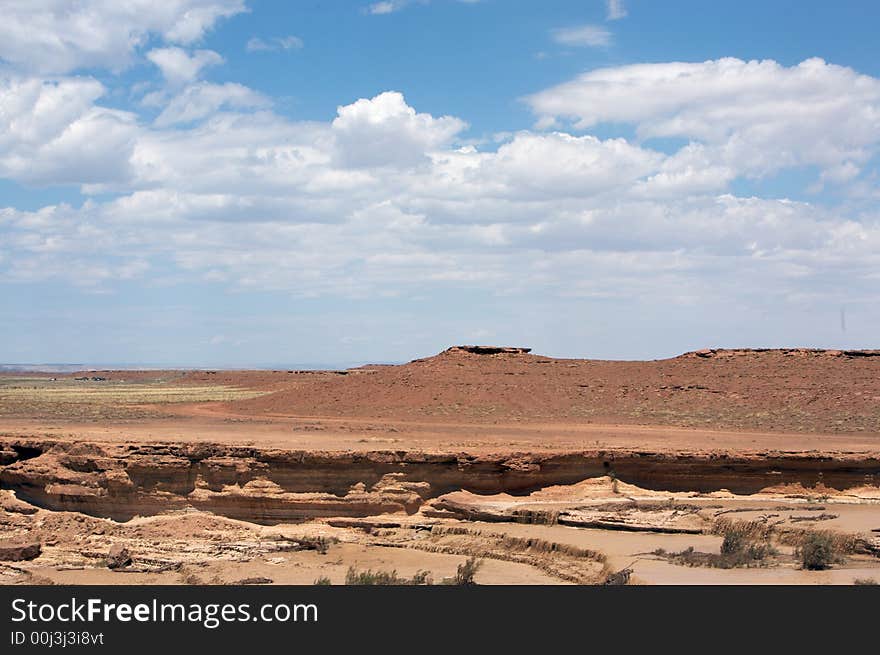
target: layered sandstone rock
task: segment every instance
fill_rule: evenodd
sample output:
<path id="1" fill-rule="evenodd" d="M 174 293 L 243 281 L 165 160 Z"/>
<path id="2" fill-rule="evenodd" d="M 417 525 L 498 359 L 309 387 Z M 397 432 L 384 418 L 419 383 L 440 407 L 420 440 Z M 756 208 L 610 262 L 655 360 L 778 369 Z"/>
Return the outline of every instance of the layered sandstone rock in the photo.
<path id="1" fill-rule="evenodd" d="M 152 445 L 105 445 L 73 444 L 50 440 L 11 440 L 10 446 L 29 449 L 31 455 L 0 468 L 0 482 L 19 498 L 11 504 L 26 512 L 27 504 L 122 520 L 193 507 L 225 516 L 266 523 L 301 521 L 317 517 L 359 517 L 390 513 L 413 514 L 428 500 L 459 489 L 481 494 L 524 494 L 555 485 L 571 485 L 589 479 L 612 479 L 648 490 L 705 493 L 725 490 L 739 494 L 755 493 L 767 488 L 820 489 L 826 494 L 861 489 L 868 479 L 880 479 L 880 457 L 759 452 L 731 456 L 717 453 L 667 454 L 648 451 L 617 450 L 558 454 L 503 455 L 433 454 L 411 451 L 340 452 L 336 453 L 272 450 L 210 444 Z"/>

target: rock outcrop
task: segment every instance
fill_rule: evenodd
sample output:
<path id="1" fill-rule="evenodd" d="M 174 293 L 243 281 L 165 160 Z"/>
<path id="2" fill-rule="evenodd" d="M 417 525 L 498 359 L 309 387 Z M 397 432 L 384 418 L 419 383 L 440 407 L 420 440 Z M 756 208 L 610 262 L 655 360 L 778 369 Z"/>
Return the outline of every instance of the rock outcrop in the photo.
<path id="1" fill-rule="evenodd" d="M 0 540 L 0 561 L 20 561 L 31 560 L 39 557 L 42 551 L 41 544 L 37 541 L 13 539 Z"/>
<path id="2" fill-rule="evenodd" d="M 731 349 L 721 348 L 706 348 L 682 354 L 679 358 L 701 358 L 705 359 L 716 358 L 725 359 L 748 356 L 759 356 L 763 354 L 777 354 L 790 357 L 853 358 L 880 357 L 880 350 L 845 350 L 810 348 L 735 348 Z"/>
<path id="3" fill-rule="evenodd" d="M 76 511 L 95 516 L 123 520 L 192 507 L 228 517 L 264 523 L 303 521 L 319 517 L 360 517 L 390 513 L 415 514 L 426 500 L 452 491 L 463 490 L 481 494 L 523 494 L 554 485 L 568 485 L 592 478 L 611 477 L 644 489 L 668 491 L 755 493 L 770 486 L 844 491 L 864 486 L 867 480 L 880 479 L 880 457 L 854 454 L 837 456 L 762 452 L 732 456 L 716 453 L 673 454 L 630 450 L 601 450 L 562 454 L 486 455 L 408 451 L 337 452 L 333 453 L 251 448 L 200 443 L 173 445 L 89 445 L 50 440 L 16 440 L 10 445 L 41 453 L 0 468 L 0 484 L 14 491 L 19 501 L 50 509 Z"/>
<path id="4" fill-rule="evenodd" d="M 111 569 L 121 569 L 131 565 L 133 560 L 129 551 L 124 545 L 116 544 L 111 547 L 107 557 L 107 566 Z"/>
<path id="5" fill-rule="evenodd" d="M 451 347 L 444 352 L 452 354 L 457 353 L 465 353 L 481 355 L 510 354 L 527 354 L 531 352 L 532 348 L 518 347 L 484 346 L 475 345 L 462 345 Z"/>

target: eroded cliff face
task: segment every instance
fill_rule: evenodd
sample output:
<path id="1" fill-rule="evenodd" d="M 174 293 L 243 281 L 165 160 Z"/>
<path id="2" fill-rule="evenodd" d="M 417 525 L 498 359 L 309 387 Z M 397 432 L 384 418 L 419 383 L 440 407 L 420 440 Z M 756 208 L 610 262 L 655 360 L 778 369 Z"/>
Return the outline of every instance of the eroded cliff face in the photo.
<path id="1" fill-rule="evenodd" d="M 212 444 L 155 445 L 70 443 L 48 439 L 19 438 L 0 441 L 0 484 L 25 501 L 48 509 L 73 511 L 119 520 L 191 507 L 232 518 L 261 523 L 297 522 L 322 517 L 361 517 L 389 513 L 415 513 L 426 501 L 459 489 L 480 494 L 525 494 L 548 486 L 571 484 L 605 475 L 648 490 L 707 493 L 726 489 L 737 494 L 752 494 L 768 488 L 791 486 L 845 492 L 850 489 L 876 488 L 880 480 L 880 458 L 842 454 L 836 456 L 758 452 L 733 456 L 712 453 L 675 455 L 644 451 L 587 451 L 578 453 L 478 456 L 461 453 L 436 454 L 408 451 L 380 451 L 357 453 L 263 449 Z"/>

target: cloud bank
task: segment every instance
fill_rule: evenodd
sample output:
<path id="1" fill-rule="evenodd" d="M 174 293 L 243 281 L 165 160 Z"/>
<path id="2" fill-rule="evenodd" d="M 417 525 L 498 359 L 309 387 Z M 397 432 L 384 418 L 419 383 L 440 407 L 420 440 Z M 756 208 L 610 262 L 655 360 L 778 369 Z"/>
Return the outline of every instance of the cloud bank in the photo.
<path id="1" fill-rule="evenodd" d="M 0 177 L 33 186 L 78 185 L 88 199 L 77 207 L 57 202 L 31 211 L 11 206 L 0 209 L 0 282 L 25 283 L 53 280 L 87 289 L 103 290 L 124 279 L 149 284 L 196 281 L 238 290 L 280 291 L 297 297 L 388 298 L 471 290 L 502 296 L 558 301 L 589 299 L 721 308 L 731 314 L 773 307 L 875 302 L 880 264 L 880 218 L 872 192 L 880 137 L 880 80 L 815 58 L 787 67 L 773 61 L 722 60 L 628 65 L 594 70 L 525 98 L 536 123 L 493 143 L 476 142 L 468 133 L 467 116 L 436 116 L 427 108 L 410 106 L 403 92 L 378 89 L 373 96 L 341 102 L 330 121 L 296 121 L 274 112 L 271 100 L 240 82 L 204 82 L 202 72 L 223 58 L 193 45 L 217 20 L 243 10 L 240 1 L 179 1 L 171 3 L 118 3 L 119 31 L 91 24 L 98 3 L 54 4 L 36 16 L 28 3 L 13 3 L 11 23 L 36 20 L 35 38 L 45 49 L 0 37 L 0 57 L 16 64 L 0 77 Z M 74 68 L 115 67 L 133 57 L 149 33 L 164 43 L 145 51 L 166 85 L 145 101 L 155 116 L 112 107 L 105 84 L 89 74 L 67 75 Z M 764 179 L 784 171 L 800 171 L 811 183 L 836 186 L 844 200 L 823 202 L 737 193 L 738 182 Z M 634 137 L 602 138 L 591 133 L 602 125 L 626 125 Z M 57 25 L 75 18 L 85 27 L 67 32 Z M 23 55 L 42 50 L 32 62 Z"/>

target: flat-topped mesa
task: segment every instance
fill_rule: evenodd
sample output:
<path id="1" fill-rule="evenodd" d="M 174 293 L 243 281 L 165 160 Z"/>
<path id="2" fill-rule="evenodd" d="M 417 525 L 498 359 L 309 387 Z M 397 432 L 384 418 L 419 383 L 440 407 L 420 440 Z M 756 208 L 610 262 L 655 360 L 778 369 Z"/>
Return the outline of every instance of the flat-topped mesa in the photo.
<path id="1" fill-rule="evenodd" d="M 844 357 L 848 358 L 865 357 L 880 357 L 880 350 L 849 350 L 806 348 L 735 348 L 731 349 L 719 348 L 708 348 L 684 353 L 678 357 L 683 358 L 727 358 L 741 356 L 747 356 L 776 355 L 802 357 Z"/>
<path id="2" fill-rule="evenodd" d="M 411 364 L 433 363 L 445 361 L 452 359 L 476 355 L 481 357 L 503 355 L 526 355 L 531 353 L 532 348 L 500 346 L 480 345 L 457 345 L 449 348 L 433 356 L 422 358 L 412 360 Z"/>
<path id="3" fill-rule="evenodd" d="M 478 345 L 460 345 L 448 348 L 445 352 L 450 354 L 461 353 L 467 353 L 481 355 L 510 354 L 527 354 L 531 352 L 532 348 L 518 347 L 486 346 Z"/>

